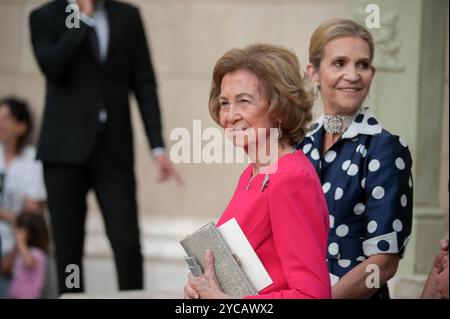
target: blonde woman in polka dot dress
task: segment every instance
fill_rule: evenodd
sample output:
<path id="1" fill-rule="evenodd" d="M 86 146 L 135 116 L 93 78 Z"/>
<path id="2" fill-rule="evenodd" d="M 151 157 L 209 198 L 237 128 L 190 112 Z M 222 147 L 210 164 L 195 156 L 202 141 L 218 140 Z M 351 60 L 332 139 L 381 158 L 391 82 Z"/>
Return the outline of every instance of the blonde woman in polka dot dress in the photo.
<path id="1" fill-rule="evenodd" d="M 386 131 L 363 104 L 369 92 L 375 69 L 372 65 L 374 54 L 373 40 L 369 32 L 362 26 L 350 20 L 337 19 L 325 22 L 316 29 L 310 40 L 308 73 L 320 93 L 325 111 L 298 146 L 307 156 L 313 164 L 320 177 L 330 213 L 330 229 L 328 241 L 327 261 L 332 285 L 333 298 L 390 298 L 386 282 L 394 276 L 411 233 L 413 188 L 411 174 L 412 160 L 405 140 Z"/>

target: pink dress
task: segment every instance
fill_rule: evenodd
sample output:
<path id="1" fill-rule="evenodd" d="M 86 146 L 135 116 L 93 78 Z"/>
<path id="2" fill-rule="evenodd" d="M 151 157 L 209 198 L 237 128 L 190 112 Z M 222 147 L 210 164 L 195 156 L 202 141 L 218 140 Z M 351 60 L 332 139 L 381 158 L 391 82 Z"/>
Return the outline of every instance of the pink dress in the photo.
<path id="1" fill-rule="evenodd" d="M 269 182 L 261 193 L 261 188 L 266 175 L 262 172 L 251 181 L 249 189 L 246 191 L 252 172 L 252 164 L 241 175 L 236 191 L 217 224 L 218 227 L 230 219 L 235 218 L 265 267 L 273 281 L 271 285 L 261 290 L 257 296 L 249 296 L 245 298 L 331 298 L 331 284 L 326 262 L 327 239 L 329 226 L 328 209 L 319 179 L 313 167 L 301 150 L 285 155 L 278 160 L 278 167 L 276 172 L 269 175 Z"/>
<path id="2" fill-rule="evenodd" d="M 13 272 L 13 277 L 11 281 L 8 293 L 8 298 L 15 299 L 36 299 L 41 297 L 43 287 L 44 287 L 46 271 L 46 254 L 41 249 L 32 247 L 34 248 L 30 248 L 32 254 L 36 261 L 35 266 L 31 269 L 24 264 L 22 259 L 19 254 L 16 257 Z"/>

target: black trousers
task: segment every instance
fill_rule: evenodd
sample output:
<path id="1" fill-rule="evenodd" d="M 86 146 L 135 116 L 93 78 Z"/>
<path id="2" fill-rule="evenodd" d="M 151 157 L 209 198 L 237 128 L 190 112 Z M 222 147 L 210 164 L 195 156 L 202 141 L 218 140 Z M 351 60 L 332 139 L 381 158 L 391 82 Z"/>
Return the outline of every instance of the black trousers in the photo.
<path id="1" fill-rule="evenodd" d="M 85 234 L 85 223 L 87 207 L 86 202 L 86 196 L 91 187 L 94 191 L 101 209 L 107 235 L 113 251 L 118 278 L 119 290 L 143 289 L 143 273 L 142 264 L 143 260 L 141 252 L 136 199 L 136 184 L 132 165 L 125 165 L 116 161 L 109 150 L 107 140 L 102 132 L 90 157 L 86 162 L 79 164 L 65 164 L 44 162 L 44 175 L 48 196 L 48 202 L 51 220 L 51 226 L 57 267 L 59 292 L 83 292 L 84 288 L 82 260 Z M 76 275 L 72 268 L 65 269 L 69 264 L 74 264 L 79 267 L 80 281 L 79 287 L 73 287 L 76 282 L 72 275 Z M 65 284 L 67 278 L 69 285 Z"/>

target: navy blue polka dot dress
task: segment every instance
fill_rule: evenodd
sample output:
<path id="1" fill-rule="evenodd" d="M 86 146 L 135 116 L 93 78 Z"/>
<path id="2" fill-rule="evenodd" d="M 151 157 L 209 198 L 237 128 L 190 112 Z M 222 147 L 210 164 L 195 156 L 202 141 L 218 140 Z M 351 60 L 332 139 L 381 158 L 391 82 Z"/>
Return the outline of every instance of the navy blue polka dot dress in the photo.
<path id="1" fill-rule="evenodd" d="M 350 270 L 371 255 L 386 253 L 403 255 L 407 243 L 410 237 L 412 222 L 412 206 L 413 186 L 411 174 L 412 160 L 407 144 L 403 139 L 384 130 L 367 108 L 362 108 L 347 130 L 335 144 L 321 157 L 321 153 L 325 131 L 323 127 L 323 116 L 318 119 L 312 129 L 298 146 L 306 155 L 314 166 L 322 182 L 322 187 L 326 197 L 330 215 L 330 227 L 327 259 L 332 285 Z"/>

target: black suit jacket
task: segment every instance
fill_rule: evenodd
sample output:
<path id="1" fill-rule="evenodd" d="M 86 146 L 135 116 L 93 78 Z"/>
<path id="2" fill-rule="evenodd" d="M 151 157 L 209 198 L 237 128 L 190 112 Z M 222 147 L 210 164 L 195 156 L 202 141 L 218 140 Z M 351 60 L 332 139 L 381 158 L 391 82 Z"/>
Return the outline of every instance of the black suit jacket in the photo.
<path id="1" fill-rule="evenodd" d="M 30 16 L 30 24 L 33 49 L 39 65 L 46 78 L 46 92 L 45 107 L 37 155 L 43 161 L 57 163 L 81 163 L 90 156 L 100 129 L 99 114 L 100 109 L 106 109 L 108 113 L 106 132 L 108 143 L 114 156 L 123 163 L 133 164 L 133 144 L 128 95 L 132 90 L 135 94 L 151 147 L 162 147 L 160 114 L 156 89 L 156 83 L 142 21 L 138 9 L 131 5 L 111 0 L 104 2 L 109 22 L 109 43 L 106 61 L 100 64 L 89 38 L 94 29 L 80 21 L 80 28 L 66 28 L 66 18 L 71 12 L 65 13 L 67 0 L 55 0 L 33 11 Z"/>

